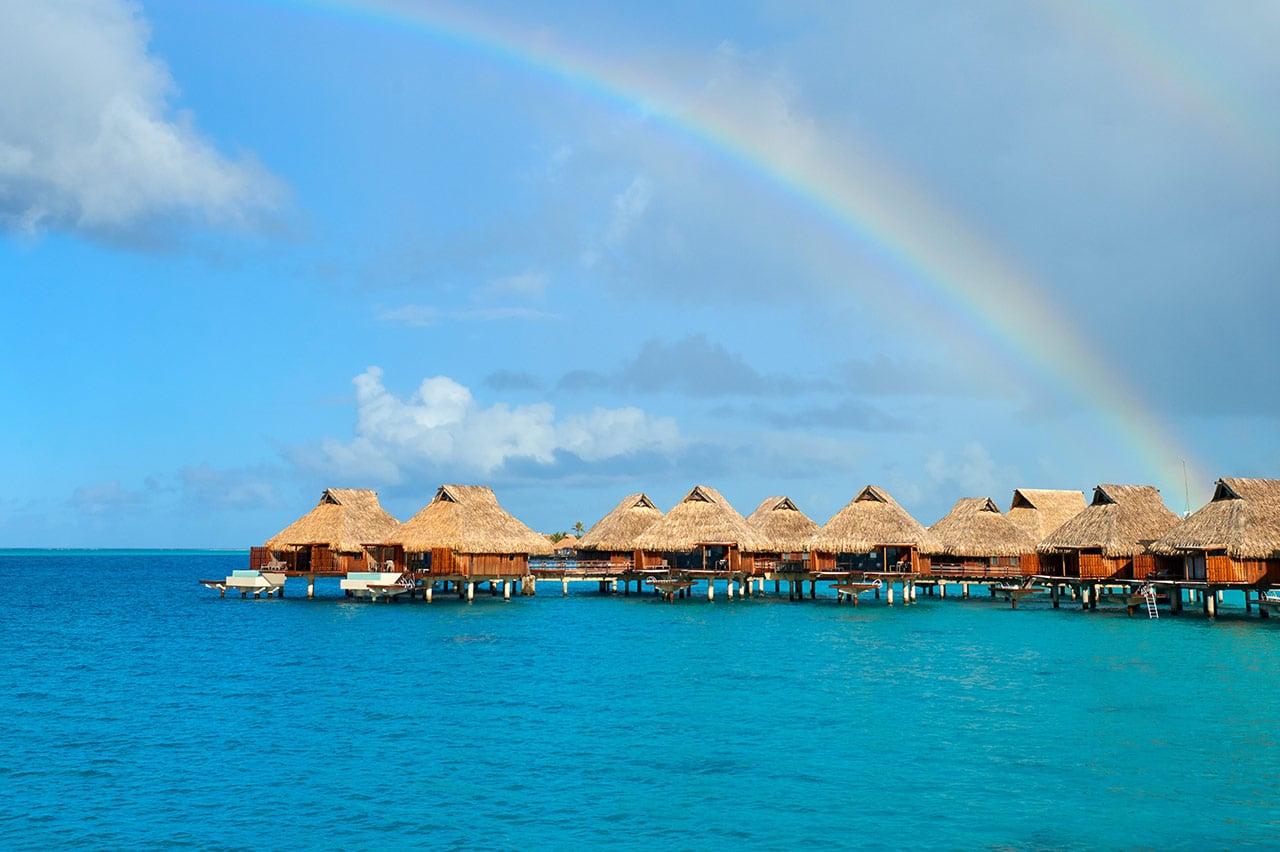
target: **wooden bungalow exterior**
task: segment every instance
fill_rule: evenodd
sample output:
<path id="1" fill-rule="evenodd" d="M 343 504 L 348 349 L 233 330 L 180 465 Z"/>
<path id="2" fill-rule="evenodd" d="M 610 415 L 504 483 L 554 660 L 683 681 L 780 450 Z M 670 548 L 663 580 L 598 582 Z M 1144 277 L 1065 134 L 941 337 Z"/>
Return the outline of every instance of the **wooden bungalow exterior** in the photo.
<path id="1" fill-rule="evenodd" d="M 1280 479 L 1224 478 L 1217 481 L 1211 501 L 1154 542 L 1150 548 L 1159 556 L 1163 577 L 1203 582 L 1211 586 L 1241 585 L 1265 587 L 1280 585 Z"/>
<path id="2" fill-rule="evenodd" d="M 663 514 L 645 493 L 628 494 L 607 514 L 590 527 L 578 541 L 577 548 L 583 558 L 606 562 L 617 571 L 643 567 L 643 552 L 638 545 L 638 537 L 663 518 Z"/>
<path id="3" fill-rule="evenodd" d="M 557 540 L 553 540 L 548 536 L 554 554 L 558 557 L 566 557 L 571 556 L 577 553 L 579 540 L 578 537 L 571 534 L 567 534 Z"/>
<path id="4" fill-rule="evenodd" d="M 959 499 L 949 513 L 929 528 L 931 541 L 921 547 L 921 572 L 935 577 L 981 578 L 1006 579 L 1023 576 L 1022 562 L 1028 554 L 1035 554 L 1036 543 L 1027 531 L 1007 518 L 989 496 Z"/>
<path id="5" fill-rule="evenodd" d="M 1019 488 L 1014 491 L 1009 510 L 1005 514 L 1008 519 L 1028 533 L 1036 545 L 1086 508 L 1087 504 L 1083 492 L 1076 490 L 1033 489 Z M 1034 549 L 1021 558 L 1022 576 L 1030 576 L 1041 574 L 1039 553 Z"/>
<path id="6" fill-rule="evenodd" d="M 884 490 L 874 485 L 866 485 L 856 497 L 816 532 L 810 542 L 812 570 L 915 574 L 921 571 L 919 549 L 930 542 L 928 531 L 904 509 Z"/>
<path id="7" fill-rule="evenodd" d="M 1041 558 L 1041 573 L 1046 576 L 1091 581 L 1118 580 L 1143 580 L 1156 571 L 1156 559 L 1148 546 L 1179 523 L 1179 518 L 1163 504 L 1158 489 L 1152 486 L 1116 485 L 1097 485 L 1091 505 L 1040 542 L 1037 550 Z"/>
<path id="8" fill-rule="evenodd" d="M 751 525 L 760 531 L 771 542 L 772 548 L 768 553 L 756 554 L 756 568 L 767 569 L 767 563 L 802 563 L 808 559 L 809 542 L 819 528 L 818 524 L 801 511 L 788 496 L 773 496 L 765 499 L 746 520 Z"/>
<path id="9" fill-rule="evenodd" d="M 400 526 L 400 522 L 381 507 L 376 492 L 365 489 L 330 488 L 324 491 L 317 506 L 267 541 L 264 546 L 251 548 L 250 569 L 262 570 L 273 563 L 284 563 L 288 573 L 314 576 L 335 575 L 382 569 L 390 559 L 398 572 L 401 564 L 393 548 L 380 545 L 388 540 Z"/>
<path id="10" fill-rule="evenodd" d="M 747 522 L 714 488 L 700 485 L 694 487 L 679 503 L 642 533 L 636 540 L 637 549 L 643 554 L 637 569 L 666 565 L 676 571 L 704 570 L 729 572 L 733 574 L 749 574 L 753 572 L 755 554 L 773 549 L 768 539 L 758 530 Z"/>
<path id="11" fill-rule="evenodd" d="M 400 526 L 391 542 L 404 552 L 407 567 L 429 582 L 434 577 L 465 579 L 470 582 L 490 580 L 516 581 L 528 576 L 529 556 L 551 554 L 554 548 L 548 537 L 532 530 L 502 508 L 492 490 L 484 485 L 440 485 L 433 500 L 412 518 Z"/>

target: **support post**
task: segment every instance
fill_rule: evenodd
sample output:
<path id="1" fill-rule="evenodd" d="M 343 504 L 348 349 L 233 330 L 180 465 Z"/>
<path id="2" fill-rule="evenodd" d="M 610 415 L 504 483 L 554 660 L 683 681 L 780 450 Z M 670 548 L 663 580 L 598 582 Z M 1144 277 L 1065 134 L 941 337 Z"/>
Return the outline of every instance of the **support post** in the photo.
<path id="1" fill-rule="evenodd" d="M 965 582 L 961 582 L 962 594 L 962 598 L 967 599 L 969 598 L 970 592 L 969 583 Z"/>
<path id="2" fill-rule="evenodd" d="M 709 577 L 707 580 L 707 598 L 709 602 L 714 600 L 714 579 Z"/>
<path id="3" fill-rule="evenodd" d="M 894 605 L 894 582 L 891 580 L 884 585 L 887 592 L 887 604 L 890 606 Z"/>
<path id="4" fill-rule="evenodd" d="M 1206 614 L 1212 618 L 1217 616 L 1217 605 L 1219 601 L 1219 593 L 1214 590 L 1209 590 L 1205 597 Z"/>
<path id="5" fill-rule="evenodd" d="M 307 576 L 307 598 L 310 599 L 314 598 L 315 590 L 315 576 Z"/>
<path id="6" fill-rule="evenodd" d="M 1055 583 L 1050 583 L 1050 592 L 1053 609 L 1059 609 L 1059 586 Z"/>
<path id="7" fill-rule="evenodd" d="M 504 600 L 510 601 L 511 597 L 511 589 L 512 583 L 508 580 L 503 580 L 503 594 Z"/>
<path id="8" fill-rule="evenodd" d="M 471 602 L 474 600 L 475 588 L 475 581 L 468 581 L 466 585 L 465 593 L 467 602 Z"/>

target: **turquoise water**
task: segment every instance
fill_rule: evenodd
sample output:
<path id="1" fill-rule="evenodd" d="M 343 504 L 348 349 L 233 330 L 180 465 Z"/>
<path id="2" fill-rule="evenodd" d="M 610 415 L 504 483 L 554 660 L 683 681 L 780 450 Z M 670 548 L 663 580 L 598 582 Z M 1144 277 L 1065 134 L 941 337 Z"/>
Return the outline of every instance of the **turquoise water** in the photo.
<path id="1" fill-rule="evenodd" d="M 919 848 L 929 849 L 1268 848 L 1280 842 L 1280 713 L 1274 700 L 1280 619 L 1188 616 L 1150 621 L 1112 612 L 923 597 L 912 607 L 776 599 L 661 602 L 652 596 L 601 597 L 589 583 L 565 599 L 556 583 L 533 599 L 377 603 L 347 601 L 332 581 L 308 602 L 299 584 L 286 599 L 224 599 L 195 583 L 245 565 L 245 556 L 90 552 L 0 556 L 2 603 L 0 688 L 0 847 L 152 849 L 177 845 L 216 849 L 323 848 L 565 849 L 593 845 L 638 849 Z"/>

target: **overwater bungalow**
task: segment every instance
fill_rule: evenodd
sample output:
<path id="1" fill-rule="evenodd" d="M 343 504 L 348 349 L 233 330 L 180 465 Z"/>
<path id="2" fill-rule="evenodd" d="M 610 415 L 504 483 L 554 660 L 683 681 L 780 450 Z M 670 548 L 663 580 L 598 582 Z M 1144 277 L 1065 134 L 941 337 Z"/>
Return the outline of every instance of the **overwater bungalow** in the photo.
<path id="1" fill-rule="evenodd" d="M 747 522 L 764 534 L 772 544 L 770 552 L 756 554 L 756 568 L 764 568 L 766 563 L 802 563 L 808 559 L 809 542 L 819 528 L 818 524 L 801 511 L 788 496 L 773 496 L 765 499 L 747 518 Z"/>
<path id="2" fill-rule="evenodd" d="M 324 491 L 317 506 L 267 541 L 264 547 L 252 547 L 250 568 L 260 570 L 282 564 L 288 572 L 306 575 L 341 575 L 383 568 L 387 560 L 395 560 L 393 549 L 382 545 L 400 526 L 400 522 L 381 507 L 376 492 L 365 489 L 330 488 Z"/>
<path id="3" fill-rule="evenodd" d="M 554 554 L 558 557 L 566 557 L 571 556 L 577 552 L 579 540 L 578 537 L 571 534 L 567 534 L 562 537 L 554 540 L 548 535 L 548 539 L 551 543 Z"/>
<path id="4" fill-rule="evenodd" d="M 1218 480 L 1211 501 L 1152 543 L 1151 550 L 1160 557 L 1161 575 L 1167 578 L 1200 581 L 1212 586 L 1237 585 L 1271 586 L 1280 584 L 1280 479 L 1224 478 Z"/>
<path id="5" fill-rule="evenodd" d="M 931 541 L 921 547 L 922 573 L 942 577 L 1012 578 L 1023 576 L 1022 562 L 1028 554 L 1035 554 L 1036 542 L 1027 531 L 1007 518 L 989 496 L 959 499 L 949 513 L 929 528 Z"/>
<path id="6" fill-rule="evenodd" d="M 518 582 L 528 575 L 529 556 L 553 553 L 553 546 L 547 536 L 535 532 L 503 509 L 490 488 L 476 485 L 441 485 L 431 502 L 413 517 L 400 526 L 389 541 L 403 551 L 407 567 L 423 578 L 428 586 L 435 579 L 466 583 L 469 598 L 476 582 Z"/>
<path id="7" fill-rule="evenodd" d="M 1163 504 L 1158 489 L 1151 486 L 1117 485 L 1097 485 L 1091 504 L 1040 542 L 1037 548 L 1041 561 L 1041 572 L 1048 576 L 1097 581 L 1143 579 L 1156 570 L 1155 557 L 1148 546 L 1179 523 L 1179 518 Z"/>
<path id="8" fill-rule="evenodd" d="M 674 507 L 636 539 L 637 550 L 642 551 L 642 563 L 637 568 L 653 567 L 664 562 L 676 571 L 707 570 L 749 574 L 753 570 L 755 553 L 771 551 L 772 546 L 766 537 L 749 523 L 714 488 L 699 485 L 695 487 Z"/>
<path id="9" fill-rule="evenodd" d="M 1005 514 L 1008 519 L 1026 531 L 1037 545 L 1064 524 L 1084 510 L 1087 505 L 1083 492 L 1076 490 L 1064 490 L 1017 488 L 1014 492 L 1010 507 Z M 1040 573 L 1038 552 L 1034 550 L 1021 558 L 1022 576 L 1033 576 Z"/>
<path id="10" fill-rule="evenodd" d="M 590 527 L 579 540 L 577 546 L 583 558 L 607 562 L 612 566 L 624 570 L 641 564 L 643 560 L 642 551 L 638 544 L 639 537 L 657 522 L 663 518 L 663 514 L 645 493 L 638 493 L 625 496 L 611 511 Z"/>
<path id="11" fill-rule="evenodd" d="M 919 548 L 929 542 L 929 532 L 882 489 L 873 485 L 866 485 L 856 497 L 816 532 L 810 542 L 812 570 L 834 571 L 918 573 L 920 569 Z"/>

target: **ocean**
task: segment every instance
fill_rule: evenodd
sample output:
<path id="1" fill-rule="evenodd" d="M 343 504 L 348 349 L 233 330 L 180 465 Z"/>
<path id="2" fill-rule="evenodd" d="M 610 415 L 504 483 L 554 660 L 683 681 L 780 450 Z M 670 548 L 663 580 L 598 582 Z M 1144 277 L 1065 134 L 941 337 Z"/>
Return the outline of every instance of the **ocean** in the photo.
<path id="1" fill-rule="evenodd" d="M 776 597 L 707 601 L 704 594 L 667 604 L 650 595 L 608 596 L 583 583 L 562 599 L 559 583 L 545 584 L 536 598 L 371 602 L 342 598 L 335 581 L 319 581 L 317 600 L 307 600 L 300 580 L 284 599 L 223 598 L 196 583 L 248 565 L 242 552 L 0 552 L 0 646 L 5 664 L 0 670 L 0 847 L 8 849 L 575 849 L 593 845 L 621 849 L 1247 849 L 1280 847 L 1280 714 L 1275 697 L 1280 620 L 1244 616 L 1242 605 L 1211 621 L 1196 611 L 1152 621 L 1106 605 L 1094 612 L 1025 600 L 1017 610 L 984 596 L 920 597 L 915 605 L 837 605 L 833 596 L 799 603 Z"/>

